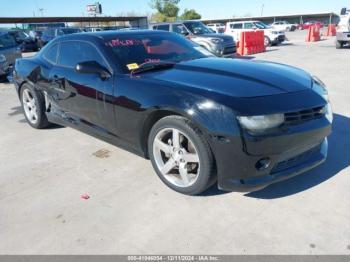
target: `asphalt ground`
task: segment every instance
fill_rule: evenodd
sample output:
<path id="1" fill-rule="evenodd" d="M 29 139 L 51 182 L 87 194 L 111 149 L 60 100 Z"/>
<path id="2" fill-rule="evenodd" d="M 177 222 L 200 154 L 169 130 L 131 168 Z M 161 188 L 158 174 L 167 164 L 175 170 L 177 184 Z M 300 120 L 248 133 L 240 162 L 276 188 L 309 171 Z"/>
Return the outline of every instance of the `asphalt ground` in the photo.
<path id="1" fill-rule="evenodd" d="M 125 151 L 69 128 L 53 128 L 45 130 L 33 130 L 25 121 L 13 86 L 7 82 L 0 85 L 0 254 L 346 254 L 350 255 L 350 97 L 348 68 L 350 59 L 350 48 L 336 51 L 333 37 L 316 43 L 305 43 L 306 31 L 288 33 L 289 42 L 283 45 L 269 48 L 266 53 L 253 55 L 247 59 L 260 59 L 284 63 L 302 68 L 320 77 L 328 85 L 335 114 L 334 129 L 330 139 L 329 157 L 326 163 L 312 171 L 292 179 L 271 186 L 261 191 L 249 194 L 221 192 L 214 187 L 200 197 L 185 196 L 170 190 L 158 179 L 149 162 Z M 86 200 L 80 197 L 86 193 L 90 198 Z"/>

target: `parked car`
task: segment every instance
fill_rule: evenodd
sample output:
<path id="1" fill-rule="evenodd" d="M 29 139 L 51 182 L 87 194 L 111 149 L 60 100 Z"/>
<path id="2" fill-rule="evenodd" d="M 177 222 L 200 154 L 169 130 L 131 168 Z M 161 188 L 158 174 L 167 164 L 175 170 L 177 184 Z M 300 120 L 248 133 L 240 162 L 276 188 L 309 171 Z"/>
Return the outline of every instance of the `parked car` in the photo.
<path id="1" fill-rule="evenodd" d="M 4 30 L 0 30 L 0 78 L 9 74 L 14 64 L 16 59 L 22 57 L 21 50 L 17 43 L 13 37 L 9 32 Z"/>
<path id="2" fill-rule="evenodd" d="M 343 8 L 341 12 L 340 21 L 337 27 L 336 42 L 336 48 L 339 49 L 343 48 L 344 45 L 350 43 L 350 10 L 347 10 L 347 8 Z"/>
<path id="3" fill-rule="evenodd" d="M 85 27 L 81 29 L 82 31 L 87 32 L 96 32 L 103 31 L 103 28 L 97 27 Z"/>
<path id="4" fill-rule="evenodd" d="M 327 136 L 331 133 L 332 114 L 325 85 L 317 78 L 299 69 L 281 64 L 267 62 L 217 58 L 186 38 L 167 32 L 145 30 L 147 31 L 134 31 L 75 34 L 58 38 L 51 42 L 34 57 L 17 60 L 14 70 L 15 86 L 20 99 L 25 117 L 33 128 L 45 128 L 51 123 L 72 127 L 150 159 L 157 174 L 166 185 L 179 192 L 191 195 L 199 194 L 215 183 L 223 190 L 248 191 L 258 190 L 272 183 L 292 177 L 318 166 L 325 161 L 327 154 Z"/>
<path id="5" fill-rule="evenodd" d="M 263 30 L 265 35 L 265 46 L 277 45 L 285 41 L 285 32 L 274 29 L 259 21 L 236 21 L 234 22 L 228 22 L 226 28 L 225 34 L 230 35 L 231 35 L 238 41 L 240 40 L 240 36 L 242 32 L 259 30 Z"/>
<path id="6" fill-rule="evenodd" d="M 324 26 L 324 24 L 318 21 L 309 21 L 303 24 L 300 24 L 299 27 L 300 30 L 307 30 L 312 26 L 317 26 L 319 28 L 323 28 Z"/>
<path id="7" fill-rule="evenodd" d="M 11 30 L 7 32 L 12 35 L 17 43 L 19 46 L 20 44 L 21 49 L 23 52 L 30 51 L 36 51 L 38 50 L 38 46 L 36 41 L 31 38 L 28 34 L 20 30 Z"/>
<path id="8" fill-rule="evenodd" d="M 292 24 L 287 21 L 277 21 L 273 23 L 272 22 L 271 27 L 274 28 L 275 30 L 284 31 L 295 31 L 297 29 L 297 25 L 296 24 Z"/>
<path id="9" fill-rule="evenodd" d="M 183 21 L 185 22 L 165 23 L 151 24 L 149 29 L 157 30 L 168 31 L 176 33 L 184 36 L 206 49 L 213 54 L 219 57 L 228 57 L 233 58 L 236 52 L 236 44 L 234 40 L 231 36 L 220 34 L 214 33 L 201 22 L 199 21 Z"/>
<path id="10" fill-rule="evenodd" d="M 39 46 L 40 48 L 44 47 L 47 43 L 54 39 L 58 36 L 66 35 L 84 32 L 79 28 L 73 28 L 63 27 L 61 28 L 51 28 L 44 30 L 40 40 L 39 42 Z"/>
<path id="11" fill-rule="evenodd" d="M 213 24 L 208 24 L 207 27 L 211 29 L 216 33 L 224 33 L 225 31 L 225 25 L 220 23 L 215 23 Z"/>

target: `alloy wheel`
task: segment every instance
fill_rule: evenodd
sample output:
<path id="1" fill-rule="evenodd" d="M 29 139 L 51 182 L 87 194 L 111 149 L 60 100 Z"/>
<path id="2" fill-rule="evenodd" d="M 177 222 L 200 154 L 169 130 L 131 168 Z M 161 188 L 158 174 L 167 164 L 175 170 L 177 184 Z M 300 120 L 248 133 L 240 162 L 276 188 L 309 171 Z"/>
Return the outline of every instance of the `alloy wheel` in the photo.
<path id="1" fill-rule="evenodd" d="M 38 120 L 38 111 L 35 99 L 33 95 L 29 89 L 25 89 L 23 92 L 22 97 L 23 109 L 24 107 L 25 114 L 29 122 L 33 124 L 36 124 Z"/>
<path id="2" fill-rule="evenodd" d="M 159 131 L 156 136 L 153 142 L 153 153 L 157 167 L 164 178 L 172 184 L 178 187 L 184 188 L 192 186 L 197 181 L 200 171 L 200 161 L 197 149 L 189 137 L 176 128 L 167 128 Z"/>

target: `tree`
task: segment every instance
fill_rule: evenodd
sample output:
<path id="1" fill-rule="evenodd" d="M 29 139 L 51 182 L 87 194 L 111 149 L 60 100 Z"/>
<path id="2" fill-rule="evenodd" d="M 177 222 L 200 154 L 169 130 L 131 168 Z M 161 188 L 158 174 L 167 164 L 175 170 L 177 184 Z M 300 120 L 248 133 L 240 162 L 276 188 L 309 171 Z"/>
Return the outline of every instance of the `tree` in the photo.
<path id="1" fill-rule="evenodd" d="M 181 19 L 184 20 L 192 20 L 201 19 L 201 15 L 197 13 L 194 9 L 185 9 L 182 15 L 181 14 Z"/>
<path id="2" fill-rule="evenodd" d="M 179 10 L 178 4 L 181 0 L 151 0 L 150 4 L 152 8 L 157 10 L 157 13 L 152 16 L 152 20 L 159 22 L 175 21 L 178 16 Z"/>

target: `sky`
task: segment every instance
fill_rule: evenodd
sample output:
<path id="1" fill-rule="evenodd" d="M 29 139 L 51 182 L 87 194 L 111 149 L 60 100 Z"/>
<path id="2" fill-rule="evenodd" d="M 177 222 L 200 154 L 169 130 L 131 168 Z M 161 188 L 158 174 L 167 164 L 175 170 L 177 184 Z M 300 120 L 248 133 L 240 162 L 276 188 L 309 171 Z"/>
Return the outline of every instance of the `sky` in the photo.
<path id="1" fill-rule="evenodd" d="M 185 8 L 194 9 L 201 14 L 203 19 L 230 18 L 234 16 L 260 16 L 263 8 L 263 15 L 269 16 L 272 15 L 298 14 L 305 13 L 334 12 L 339 13 L 342 7 L 350 7 L 350 0 L 255 0 L 238 1 L 232 0 L 181 0 L 180 5 L 182 11 Z M 25 16 L 41 16 L 42 14 L 38 9 L 43 8 L 43 16 L 79 16 L 86 15 L 86 5 L 96 2 L 93 0 L 90 1 L 82 0 L 0 0 L 1 7 L 0 10 L 0 17 Z M 149 0 L 100 0 L 105 15 L 112 16 L 134 12 L 141 15 L 148 14 L 153 12 L 149 5 Z"/>

